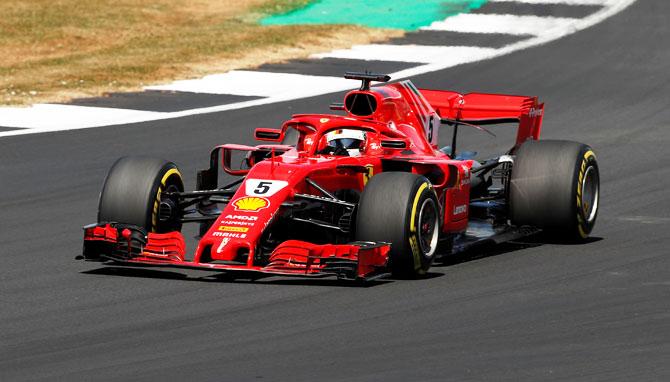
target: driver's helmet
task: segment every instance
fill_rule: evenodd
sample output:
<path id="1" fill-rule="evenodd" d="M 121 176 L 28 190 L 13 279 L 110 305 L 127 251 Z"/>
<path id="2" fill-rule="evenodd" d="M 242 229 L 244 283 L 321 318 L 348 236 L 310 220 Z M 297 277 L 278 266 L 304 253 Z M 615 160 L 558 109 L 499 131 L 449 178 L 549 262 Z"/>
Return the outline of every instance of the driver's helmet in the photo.
<path id="1" fill-rule="evenodd" d="M 333 152 L 342 150 L 346 150 L 350 156 L 360 156 L 366 139 L 366 135 L 364 131 L 352 129 L 337 129 L 339 130 L 334 130 L 326 134 L 326 140 L 328 144 L 328 147 L 332 148 Z"/>

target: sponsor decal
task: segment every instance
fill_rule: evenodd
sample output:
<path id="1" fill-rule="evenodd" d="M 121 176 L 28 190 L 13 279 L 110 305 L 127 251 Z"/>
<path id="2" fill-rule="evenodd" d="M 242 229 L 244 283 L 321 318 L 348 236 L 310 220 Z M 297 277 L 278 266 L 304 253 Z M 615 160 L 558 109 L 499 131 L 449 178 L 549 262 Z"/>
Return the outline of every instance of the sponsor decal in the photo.
<path id="1" fill-rule="evenodd" d="M 461 165 L 465 176 L 469 177 L 470 175 L 470 170 L 468 166 L 464 164 Z"/>
<path id="2" fill-rule="evenodd" d="M 457 205 L 459 206 L 455 206 L 453 211 L 453 215 L 463 214 L 463 213 L 467 212 L 467 205 Z"/>
<path id="3" fill-rule="evenodd" d="M 239 198 L 232 203 L 236 211 L 257 212 L 262 209 L 267 208 L 270 204 L 269 200 L 263 197 L 251 197 L 248 196 Z"/>
<path id="4" fill-rule="evenodd" d="M 463 172 L 463 176 L 460 180 L 460 186 L 464 186 L 470 184 L 471 180 L 470 179 L 470 170 L 468 166 L 464 164 L 461 165 Z"/>
<path id="5" fill-rule="evenodd" d="M 250 229 L 246 227 L 225 226 L 219 226 L 218 230 L 220 231 L 229 232 L 246 232 Z"/>
<path id="6" fill-rule="evenodd" d="M 236 215 L 228 214 L 230 215 L 226 215 L 225 219 L 241 220 L 246 221 L 257 221 L 259 217 L 255 216 L 243 215 Z"/>
<path id="7" fill-rule="evenodd" d="M 222 253 L 224 248 L 230 240 L 229 238 L 223 238 L 218 248 L 217 247 L 216 253 L 218 254 Z"/>
<path id="8" fill-rule="evenodd" d="M 320 121 L 321 124 L 326 123 L 331 119 L 327 118 L 321 118 Z"/>
<path id="9" fill-rule="evenodd" d="M 311 146 L 313 143 L 314 142 L 312 138 L 310 137 L 306 137 L 308 138 L 305 138 L 304 142 L 307 146 Z"/>
<path id="10" fill-rule="evenodd" d="M 539 108 L 531 108 L 528 113 L 529 117 L 535 117 L 542 116 L 543 112 L 543 110 Z"/>
<path id="11" fill-rule="evenodd" d="M 227 225 L 247 226 L 254 226 L 254 223 L 245 221 L 229 220 L 224 220 L 219 222 L 220 224 Z"/>
<path id="12" fill-rule="evenodd" d="M 253 196 L 258 196 L 269 197 L 275 194 L 287 186 L 289 182 L 277 180 L 255 179 L 247 179 L 245 182 L 245 191 L 246 195 Z"/>
<path id="13" fill-rule="evenodd" d="M 247 237 L 247 233 L 239 233 L 223 232 L 219 232 L 217 231 L 212 234 L 212 236 L 217 237 L 232 238 L 239 239 L 243 239 Z"/>
<path id="14" fill-rule="evenodd" d="M 367 169 L 366 173 L 363 173 L 363 181 L 364 185 L 367 184 L 367 183 L 374 174 L 374 166 L 371 164 L 367 164 L 366 166 L 365 164 L 366 171 Z"/>
<path id="15" fill-rule="evenodd" d="M 514 157 L 509 155 L 501 155 L 498 160 L 498 163 L 514 163 Z"/>
<path id="16" fill-rule="evenodd" d="M 434 135 L 434 131 L 438 130 L 439 129 L 439 125 L 438 124 L 438 129 L 435 128 L 436 123 L 436 119 L 437 120 L 439 124 L 439 119 L 434 118 L 434 116 L 430 116 L 427 132 L 427 138 L 430 143 L 434 143 L 433 141 Z"/>
<path id="17" fill-rule="evenodd" d="M 422 266 L 421 261 L 421 251 L 418 244 L 417 236 L 414 234 L 412 234 L 409 239 L 410 247 L 412 251 L 415 266 L 415 270 L 419 270 Z"/>
<path id="18" fill-rule="evenodd" d="M 587 166 L 587 164 L 592 158 L 595 159 L 595 155 L 593 151 L 589 150 L 584 155 L 581 165 L 577 186 L 576 205 L 577 203 L 577 219 L 578 223 L 577 226 L 579 235 L 585 240 L 588 236 L 588 227 L 585 220 L 589 218 L 588 214 L 590 210 L 590 206 L 586 202 L 582 204 L 583 180 Z M 597 209 L 597 204 L 592 207 Z"/>

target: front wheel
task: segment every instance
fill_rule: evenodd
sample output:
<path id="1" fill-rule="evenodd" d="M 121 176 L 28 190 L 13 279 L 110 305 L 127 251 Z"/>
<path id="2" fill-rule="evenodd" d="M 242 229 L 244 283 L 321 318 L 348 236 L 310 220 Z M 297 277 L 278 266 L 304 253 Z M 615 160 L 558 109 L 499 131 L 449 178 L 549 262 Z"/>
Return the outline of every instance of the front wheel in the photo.
<path id="1" fill-rule="evenodd" d="M 413 173 L 397 172 L 387 172 L 376 175 L 370 179 L 362 193 L 356 219 L 356 240 L 365 241 L 387 242 L 391 244 L 390 259 L 390 267 L 394 277 L 415 278 L 425 274 L 434 259 L 441 228 L 440 210 L 437 198 L 431 183 L 424 177 Z"/>
<path id="2" fill-rule="evenodd" d="M 99 199 L 98 222 L 113 222 L 136 225 L 150 232 L 160 233 L 181 230 L 180 217 L 176 206 L 161 196 L 167 192 L 178 192 L 184 190 L 183 180 L 177 166 L 173 163 L 160 159 L 145 157 L 123 157 L 116 161 L 110 170 L 105 180 Z"/>

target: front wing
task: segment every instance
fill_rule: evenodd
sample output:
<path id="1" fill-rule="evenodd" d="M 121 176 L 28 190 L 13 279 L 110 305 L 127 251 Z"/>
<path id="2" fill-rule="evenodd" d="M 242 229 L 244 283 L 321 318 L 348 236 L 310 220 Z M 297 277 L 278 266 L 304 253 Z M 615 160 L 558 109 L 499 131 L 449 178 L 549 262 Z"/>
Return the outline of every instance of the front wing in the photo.
<path id="1" fill-rule="evenodd" d="M 161 233 L 146 233 L 141 227 L 116 223 L 100 223 L 84 227 L 84 238 L 83 259 L 90 261 L 107 262 L 148 266 L 170 267 L 228 272 L 249 272 L 272 275 L 315 277 L 335 276 L 340 279 L 361 280 L 370 280 L 386 274 L 390 247 L 389 243 L 357 242 L 346 244 L 330 244 L 320 245 L 302 241 L 290 240 L 283 242 L 270 254 L 266 263 L 262 265 L 256 265 L 253 260 L 254 254 L 250 253 L 248 262 L 193 262 L 185 259 L 185 245 L 183 236 L 179 232 Z"/>

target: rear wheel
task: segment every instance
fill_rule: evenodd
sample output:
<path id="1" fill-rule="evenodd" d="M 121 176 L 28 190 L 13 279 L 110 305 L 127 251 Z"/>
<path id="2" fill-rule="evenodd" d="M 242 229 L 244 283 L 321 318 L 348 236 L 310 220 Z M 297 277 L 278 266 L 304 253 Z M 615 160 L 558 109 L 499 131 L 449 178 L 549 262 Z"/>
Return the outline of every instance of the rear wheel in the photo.
<path id="1" fill-rule="evenodd" d="M 529 141 L 523 144 L 517 152 L 510 183 L 510 216 L 513 223 L 519 225 L 527 224 L 539 227 L 556 238 L 572 241 L 586 240 L 595 225 L 599 204 L 599 172 L 595 154 L 589 146 L 580 143 L 568 141 L 548 141 Z"/>
<path id="2" fill-rule="evenodd" d="M 143 228 L 148 232 L 162 232 L 177 231 L 181 229 L 177 208 L 174 203 L 161 196 L 167 192 L 184 191 L 183 181 L 176 164 L 160 159 L 145 157 L 122 157 L 111 168 L 105 180 L 99 199 L 98 222 L 115 222 L 135 225 Z"/>
<path id="3" fill-rule="evenodd" d="M 356 219 L 356 239 L 362 241 L 391 242 L 390 267 L 394 276 L 406 278 L 418 277 L 426 273 L 432 263 L 438 243 L 439 234 L 441 227 L 440 210 L 437 198 L 430 181 L 424 177 L 416 174 L 401 172 L 386 172 L 373 176 L 367 184 L 361 196 Z"/>

